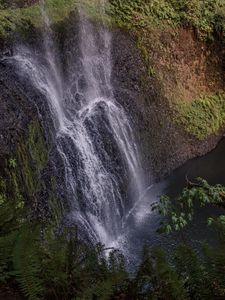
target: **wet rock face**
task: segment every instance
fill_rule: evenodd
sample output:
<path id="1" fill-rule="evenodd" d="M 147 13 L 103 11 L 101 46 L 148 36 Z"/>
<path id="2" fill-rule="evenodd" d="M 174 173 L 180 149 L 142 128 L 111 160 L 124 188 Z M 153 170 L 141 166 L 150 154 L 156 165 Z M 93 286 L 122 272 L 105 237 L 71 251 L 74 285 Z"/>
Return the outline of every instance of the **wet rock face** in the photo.
<path id="1" fill-rule="evenodd" d="M 13 8 L 18 8 L 18 7 L 20 8 L 29 6 L 33 5 L 40 2 L 38 1 L 40 0 L 12 0 L 14 1 L 10 0 L 1 0 L 0 3 L 0 4 L 4 6 L 2 7 L 10 8 L 8 7 Z"/>
<path id="2" fill-rule="evenodd" d="M 1 154 L 5 154 L 16 151 L 16 145 L 19 141 L 20 137 L 28 127 L 30 120 L 35 113 L 34 107 L 29 103 L 28 98 L 23 95 L 19 92 L 20 86 L 17 76 L 13 73 L 13 69 L 5 62 L 0 62 L 0 100 L 0 135 L 1 143 L 0 150 Z"/>
<path id="3" fill-rule="evenodd" d="M 114 89 L 114 95 L 116 99 L 125 109 L 133 125 L 138 146 L 140 150 L 143 166 L 150 179 L 162 177 L 167 174 L 190 158 L 204 154 L 212 149 L 220 139 L 220 135 L 211 136 L 206 140 L 201 142 L 189 136 L 181 129 L 171 122 L 168 100 L 162 91 L 162 87 L 159 81 L 148 74 L 147 69 L 140 50 L 136 47 L 136 40 L 123 30 L 114 30 L 112 42 L 112 82 Z M 49 196 L 52 191 L 52 177 L 56 183 L 56 195 L 62 200 L 66 198 L 65 189 L 63 164 L 53 141 L 54 137 L 54 127 L 49 117 L 50 113 L 44 96 L 39 93 L 35 87 L 24 78 L 18 75 L 13 65 L 1 59 L 0 64 L 0 163 L 9 157 L 18 157 L 18 163 L 21 167 L 21 184 L 25 197 L 29 200 L 34 202 L 35 211 L 41 217 L 45 217 L 47 210 Z M 81 66 L 78 59 L 73 65 L 74 57 L 80 57 L 79 40 L 79 30 L 77 17 L 73 14 L 70 19 L 55 26 L 55 34 L 58 47 L 58 54 L 65 86 L 72 87 L 71 91 L 75 96 L 75 102 L 67 103 L 75 111 L 82 101 L 82 91 L 86 88 L 81 72 Z M 47 158 L 45 164 L 37 157 L 33 159 L 28 143 L 30 132 L 31 124 L 39 124 L 38 128 L 34 128 L 36 131 L 33 148 L 37 145 L 43 145 L 43 139 Z M 29 37 L 29 46 L 34 48 L 39 55 L 40 59 L 44 58 L 40 34 L 35 33 Z M 41 185 L 34 185 L 30 191 L 23 174 L 28 171 L 23 168 L 24 163 L 28 164 L 32 183 L 35 179 Z M 0 49 L 0 58 L 9 58 L 13 55 L 12 46 L 6 45 Z M 104 144 L 110 154 L 116 151 L 107 138 L 107 132 L 104 132 L 105 137 Z M 102 123 L 102 116 L 99 115 L 99 128 Z M 115 155 L 114 160 L 116 164 L 119 158 Z M 23 155 L 18 156 L 18 148 Z M 37 138 L 40 134 L 43 138 Z"/>
<path id="4" fill-rule="evenodd" d="M 136 40 L 130 36 L 126 31 L 116 30 L 113 36 L 113 47 L 112 51 L 113 71 L 112 77 L 114 88 L 115 97 L 125 108 L 129 115 L 136 129 L 136 135 L 146 174 L 151 179 L 152 177 L 161 178 L 168 174 L 173 170 L 191 158 L 205 154 L 214 148 L 217 144 L 221 137 L 221 133 L 210 136 L 205 141 L 200 141 L 190 135 L 186 134 L 184 130 L 171 121 L 171 112 L 167 97 L 163 92 L 162 82 L 148 75 L 141 51 L 136 48 Z"/>
<path id="5" fill-rule="evenodd" d="M 10 185 L 10 170 L 8 162 L 11 159 L 15 160 L 16 164 L 14 172 L 16 172 L 16 180 L 18 185 L 19 191 L 26 201 L 33 209 L 35 218 L 40 218 L 45 219 L 48 215 L 48 201 L 51 191 L 51 185 L 49 184 L 54 173 L 51 169 L 51 164 L 49 160 L 50 155 L 55 150 L 51 150 L 51 135 L 46 135 L 50 125 L 50 122 L 46 129 L 39 114 L 42 109 L 48 114 L 48 109 L 45 105 L 45 99 L 30 83 L 26 78 L 18 75 L 18 71 L 11 59 L 8 57 L 0 62 L 0 167 L 0 176 L 5 179 L 8 185 Z M 17 189 L 14 185 L 7 186 L 7 190 L 12 190 Z M 44 181 L 47 185 L 41 185 Z"/>

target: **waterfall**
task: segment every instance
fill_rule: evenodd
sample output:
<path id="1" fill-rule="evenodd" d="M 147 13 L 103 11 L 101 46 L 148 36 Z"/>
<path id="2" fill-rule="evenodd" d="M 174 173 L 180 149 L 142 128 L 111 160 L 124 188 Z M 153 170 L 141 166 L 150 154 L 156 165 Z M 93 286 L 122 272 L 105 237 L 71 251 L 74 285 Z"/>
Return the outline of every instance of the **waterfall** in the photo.
<path id="1" fill-rule="evenodd" d="M 65 193 L 69 203 L 68 218 L 74 222 L 88 237 L 92 243 L 101 242 L 108 246 L 115 245 L 118 239 L 124 234 L 127 220 L 136 204 L 139 200 L 143 189 L 141 171 L 141 165 L 131 123 L 127 114 L 123 108 L 115 99 L 111 82 L 112 65 L 111 58 L 111 33 L 103 24 L 100 26 L 94 25 L 80 8 L 79 13 L 79 39 L 80 57 L 73 57 L 80 64 L 80 74 L 74 73 L 71 62 L 71 78 L 65 82 L 57 57 L 57 53 L 50 21 L 43 3 L 41 9 L 44 23 L 43 38 L 45 57 L 45 63 L 40 63 L 31 49 L 19 46 L 13 59 L 26 77 L 47 99 L 55 129 L 55 142 L 64 167 L 65 187 Z M 101 1 L 101 12 L 104 13 L 105 2 Z"/>

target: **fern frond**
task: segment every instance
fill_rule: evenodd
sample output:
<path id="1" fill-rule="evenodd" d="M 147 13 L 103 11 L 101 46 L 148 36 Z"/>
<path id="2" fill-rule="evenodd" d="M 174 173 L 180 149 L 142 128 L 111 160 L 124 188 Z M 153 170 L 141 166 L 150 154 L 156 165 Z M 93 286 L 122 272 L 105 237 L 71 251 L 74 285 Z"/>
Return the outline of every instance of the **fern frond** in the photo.
<path id="1" fill-rule="evenodd" d="M 12 257 L 13 249 L 18 232 L 16 231 L 14 231 L 9 234 L 4 236 L 1 236 L 0 239 L 0 282 L 4 282 L 12 276 L 13 274 L 11 266 L 12 264 Z"/>
<path id="2" fill-rule="evenodd" d="M 31 228 L 27 228 L 23 227 L 18 237 L 14 248 L 13 255 L 13 261 L 16 274 L 17 281 L 19 282 L 21 290 L 25 296 L 27 296 L 29 300 L 36 300 L 40 299 L 43 291 L 43 283 L 40 275 L 41 271 L 41 266 L 40 259 L 37 246 L 37 234 L 39 234 L 39 231 L 35 230 L 33 232 Z"/>

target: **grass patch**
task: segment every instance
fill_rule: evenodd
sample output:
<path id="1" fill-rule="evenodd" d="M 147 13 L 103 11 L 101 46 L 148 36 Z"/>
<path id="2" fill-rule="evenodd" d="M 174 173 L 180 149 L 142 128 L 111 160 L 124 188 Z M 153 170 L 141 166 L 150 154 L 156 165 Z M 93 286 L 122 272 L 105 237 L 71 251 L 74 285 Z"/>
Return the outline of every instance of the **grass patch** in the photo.
<path id="1" fill-rule="evenodd" d="M 200 140 L 204 139 L 211 134 L 218 132 L 225 123 L 225 93 L 219 93 L 219 94 L 207 96 L 203 96 L 190 102 L 178 101 L 175 105 L 176 109 L 176 115 L 174 119 L 178 124 L 182 124 L 187 132 L 193 135 Z"/>

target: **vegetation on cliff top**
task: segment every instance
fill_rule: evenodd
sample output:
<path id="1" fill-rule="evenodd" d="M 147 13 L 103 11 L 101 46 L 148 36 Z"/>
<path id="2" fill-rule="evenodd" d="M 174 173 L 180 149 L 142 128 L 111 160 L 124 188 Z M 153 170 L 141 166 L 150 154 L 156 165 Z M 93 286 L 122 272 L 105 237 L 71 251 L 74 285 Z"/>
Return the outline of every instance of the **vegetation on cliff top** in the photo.
<path id="1" fill-rule="evenodd" d="M 149 1 L 137 0 L 110 0 L 107 7 L 107 11 L 112 20 L 116 25 L 131 29 L 136 29 L 145 28 L 154 24 L 158 24 L 161 22 L 165 22 L 170 25 L 176 26 L 181 25 L 193 26 L 204 34 L 212 34 L 216 32 L 219 34 L 223 34 L 225 30 L 225 4 L 223 0 L 208 0 L 204 1 L 194 0 L 153 0 Z M 15 2 L 5 8 L 2 1 L 0 4 L 0 35 L 4 34 L 11 30 L 15 29 L 15 26 L 18 22 L 23 24 L 27 22 L 37 26 L 40 22 L 40 4 L 36 1 L 28 1 L 27 5 L 25 0 L 20 3 L 24 3 L 24 7 L 20 4 L 20 8 L 16 7 Z M 82 1 L 76 0 L 46 0 L 45 3 L 51 18 L 56 22 L 67 16 L 70 11 L 77 5 L 84 5 L 98 13 L 96 9 L 101 1 L 97 0 L 86 0 Z"/>
<path id="2" fill-rule="evenodd" d="M 5 37 L 9 35 L 19 29 L 23 32 L 26 32 L 31 26 L 38 27 L 42 25 L 43 21 L 42 21 L 40 5 L 41 4 L 37 3 L 31 5 L 18 8 L 19 7 L 13 7 L 13 2 L 11 6 L 6 8 L 0 5 L 0 37 Z M 75 5 L 75 0 L 46 0 L 45 2 L 46 8 L 48 11 L 50 19 L 54 22 L 58 22 L 67 17 L 70 12 L 74 9 Z"/>
<path id="3" fill-rule="evenodd" d="M 208 0 L 204 1 L 194 0 L 153 0 L 149 1 L 137 0 L 110 0 L 110 5 L 108 10 L 112 23 L 120 27 L 126 28 L 137 37 L 137 45 L 141 50 L 147 66 L 147 72 L 149 77 L 155 77 L 160 83 L 167 99 L 173 116 L 173 121 L 182 126 L 187 133 L 201 140 L 206 138 L 211 134 L 217 133 L 224 125 L 225 99 L 224 95 L 215 84 L 211 82 L 213 74 L 198 76 L 195 74 L 207 72 L 206 64 L 215 64 L 215 62 L 211 62 L 207 56 L 210 50 L 207 49 L 208 41 L 218 40 L 223 41 L 225 34 L 225 2 L 222 0 Z M 194 38 L 189 40 L 190 44 L 192 41 L 198 47 L 203 49 L 201 53 L 196 52 L 192 49 L 193 56 L 189 58 L 193 60 L 189 63 L 187 56 L 181 55 L 180 66 L 175 57 L 180 55 L 179 50 L 179 43 L 187 43 L 187 52 L 189 46 L 188 41 L 179 39 L 179 30 L 182 28 L 189 28 L 189 32 L 193 31 L 198 39 L 194 41 Z M 194 86 L 186 88 L 187 84 L 192 84 L 190 80 L 186 83 L 188 76 L 184 77 L 179 73 L 182 68 L 184 72 L 189 72 L 189 78 L 192 77 L 198 81 L 205 80 L 199 86 L 205 85 L 208 91 L 205 93 L 198 88 L 198 84 L 193 83 Z M 194 60 L 198 60 L 198 65 L 201 71 L 184 65 L 193 64 Z M 185 99 L 185 93 L 189 94 L 189 98 L 192 96 L 190 90 L 193 91 L 192 99 Z M 214 72 L 216 76 L 212 81 L 223 81 Z M 218 59 L 216 49 L 214 49 L 214 60 Z M 163 41 L 162 32 L 167 32 L 167 36 Z M 183 89 L 184 93 L 178 93 Z M 205 60 L 202 60 L 205 54 Z"/>
<path id="4" fill-rule="evenodd" d="M 224 33 L 225 29 L 225 4 L 223 0 L 208 0 L 204 1 L 194 0 L 153 0 L 149 1 L 137 0 L 110 0 L 110 11 L 111 15 L 117 24 L 121 26 L 125 26 L 129 28 L 145 28 L 152 25 L 153 22 L 158 24 L 163 21 L 170 25 L 179 25 L 192 26 L 204 33 L 211 34 L 214 32 L 220 33 Z"/>

